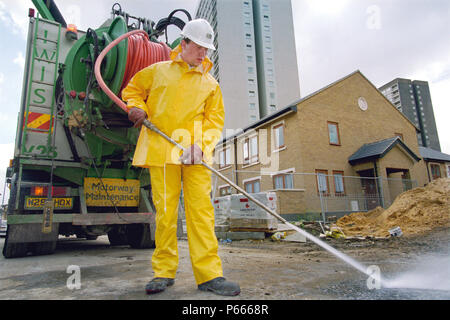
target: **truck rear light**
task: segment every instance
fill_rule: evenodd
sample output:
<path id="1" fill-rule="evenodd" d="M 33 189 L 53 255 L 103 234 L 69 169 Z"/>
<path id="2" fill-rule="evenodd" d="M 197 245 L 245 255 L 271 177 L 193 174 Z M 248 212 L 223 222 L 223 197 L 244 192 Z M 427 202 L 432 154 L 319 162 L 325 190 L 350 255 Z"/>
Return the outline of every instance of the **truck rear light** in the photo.
<path id="1" fill-rule="evenodd" d="M 52 195 L 55 196 L 70 196 L 70 187 L 52 187 Z"/>
<path id="2" fill-rule="evenodd" d="M 38 186 L 35 186 L 31 187 L 31 195 L 34 196 L 43 196 L 47 194 L 48 187 Z"/>
<path id="3" fill-rule="evenodd" d="M 35 13 L 35 10 L 33 8 L 29 8 L 28 16 L 31 18 L 34 17 Z"/>
<path id="4" fill-rule="evenodd" d="M 73 24 L 68 24 L 67 31 L 68 31 L 72 32 L 77 33 L 77 26 Z"/>
<path id="5" fill-rule="evenodd" d="M 60 197 L 63 196 L 70 196 L 71 187 L 52 187 L 52 196 Z M 46 186 L 35 186 L 31 187 L 31 196 L 33 196 L 46 197 L 48 193 L 48 187 Z"/>
<path id="6" fill-rule="evenodd" d="M 71 40 L 76 40 L 78 39 L 77 28 L 74 24 L 69 24 L 67 27 L 65 37 L 66 35 L 66 39 Z"/>

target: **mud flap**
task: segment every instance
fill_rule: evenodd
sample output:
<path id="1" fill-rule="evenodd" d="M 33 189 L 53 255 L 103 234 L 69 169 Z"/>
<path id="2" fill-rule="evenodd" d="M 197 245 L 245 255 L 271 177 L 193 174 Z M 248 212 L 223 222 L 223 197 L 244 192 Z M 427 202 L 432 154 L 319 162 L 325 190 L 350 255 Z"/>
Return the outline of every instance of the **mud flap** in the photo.
<path id="1" fill-rule="evenodd" d="M 30 251 L 37 255 L 53 253 L 56 247 L 56 243 L 58 238 L 58 233 L 59 223 L 52 223 L 52 231 L 49 233 L 42 233 L 42 224 L 27 224 L 10 224 L 8 227 L 3 249 L 3 254 L 5 258 L 14 258 L 26 256 Z"/>

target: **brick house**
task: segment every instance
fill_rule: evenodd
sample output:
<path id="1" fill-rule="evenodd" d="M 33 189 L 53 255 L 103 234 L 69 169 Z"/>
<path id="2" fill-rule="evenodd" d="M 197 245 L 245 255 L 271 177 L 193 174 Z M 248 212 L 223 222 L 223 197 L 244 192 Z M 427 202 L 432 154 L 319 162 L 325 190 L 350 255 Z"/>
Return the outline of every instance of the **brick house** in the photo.
<path id="1" fill-rule="evenodd" d="M 433 149 L 419 146 L 421 156 L 426 165 L 427 171 L 428 181 L 430 182 L 433 180 L 441 178 L 450 178 L 450 155 L 441 152 Z"/>
<path id="2" fill-rule="evenodd" d="M 341 212 L 371 209 L 379 205 L 387 207 L 397 194 L 405 190 L 407 181 L 416 183 L 408 187 L 421 186 L 428 182 L 426 166 L 420 155 L 417 139 L 418 128 L 386 99 L 372 83 L 358 70 L 351 74 L 252 124 L 220 142 L 215 149 L 215 168 L 249 192 L 272 191 L 276 192 L 278 200 L 278 212 L 284 216 L 316 214 L 323 209 L 324 199 L 334 207 L 331 211 Z M 214 182 L 216 197 L 236 192 L 231 188 L 219 181 Z M 360 199 L 356 195 L 363 193 L 365 204 L 361 204 Z M 371 194 L 375 195 L 372 202 L 367 200 Z M 356 179 L 352 177 L 364 177 L 364 179 Z"/>

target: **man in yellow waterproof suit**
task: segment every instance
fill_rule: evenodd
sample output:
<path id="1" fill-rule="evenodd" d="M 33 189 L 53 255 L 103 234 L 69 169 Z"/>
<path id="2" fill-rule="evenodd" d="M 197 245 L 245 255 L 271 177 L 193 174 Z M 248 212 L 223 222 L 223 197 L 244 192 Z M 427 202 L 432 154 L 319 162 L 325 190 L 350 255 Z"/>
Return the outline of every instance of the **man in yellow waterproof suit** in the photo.
<path id="1" fill-rule="evenodd" d="M 215 50 L 213 29 L 205 19 L 196 19 L 187 23 L 181 33 L 183 39 L 178 47 L 172 51 L 171 60 L 154 64 L 137 73 L 122 92 L 122 99 L 127 102 L 129 110 L 129 118 L 138 128 L 146 118 L 162 131 L 185 147 L 186 151 L 181 154 L 180 150 L 151 130 L 142 127 L 133 160 L 133 165 L 150 169 L 153 199 L 156 209 L 156 226 L 155 239 L 156 247 L 152 257 L 154 277 L 146 286 L 146 293 L 151 294 L 160 292 L 173 285 L 178 265 L 178 253 L 176 232 L 180 191 L 183 186 L 188 241 L 192 266 L 198 289 L 213 292 L 220 295 L 239 295 L 240 285 L 226 280 L 223 276 L 221 261 L 217 253 L 218 245 L 214 230 L 214 210 L 210 199 L 211 185 L 211 172 L 199 163 L 203 160 L 208 162 L 212 161 L 212 152 L 220 137 L 224 122 L 224 110 L 222 94 L 218 83 L 209 73 L 213 63 L 206 57 L 208 49 Z"/>

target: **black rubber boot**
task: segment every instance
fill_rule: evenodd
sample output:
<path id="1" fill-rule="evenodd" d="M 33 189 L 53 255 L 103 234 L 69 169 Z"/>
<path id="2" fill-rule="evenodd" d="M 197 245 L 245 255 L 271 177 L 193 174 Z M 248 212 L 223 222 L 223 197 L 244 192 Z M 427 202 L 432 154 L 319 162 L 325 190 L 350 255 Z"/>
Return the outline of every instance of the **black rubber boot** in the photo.
<path id="1" fill-rule="evenodd" d="M 223 277 L 219 277 L 198 285 L 198 289 L 204 291 L 210 291 L 216 294 L 226 296 L 235 296 L 240 294 L 240 286 L 236 283 L 228 281 Z"/>
<path id="2" fill-rule="evenodd" d="M 161 292 L 165 290 L 168 286 L 172 286 L 174 283 L 174 279 L 166 278 L 153 278 L 146 286 L 146 293 L 149 294 L 153 294 Z"/>

